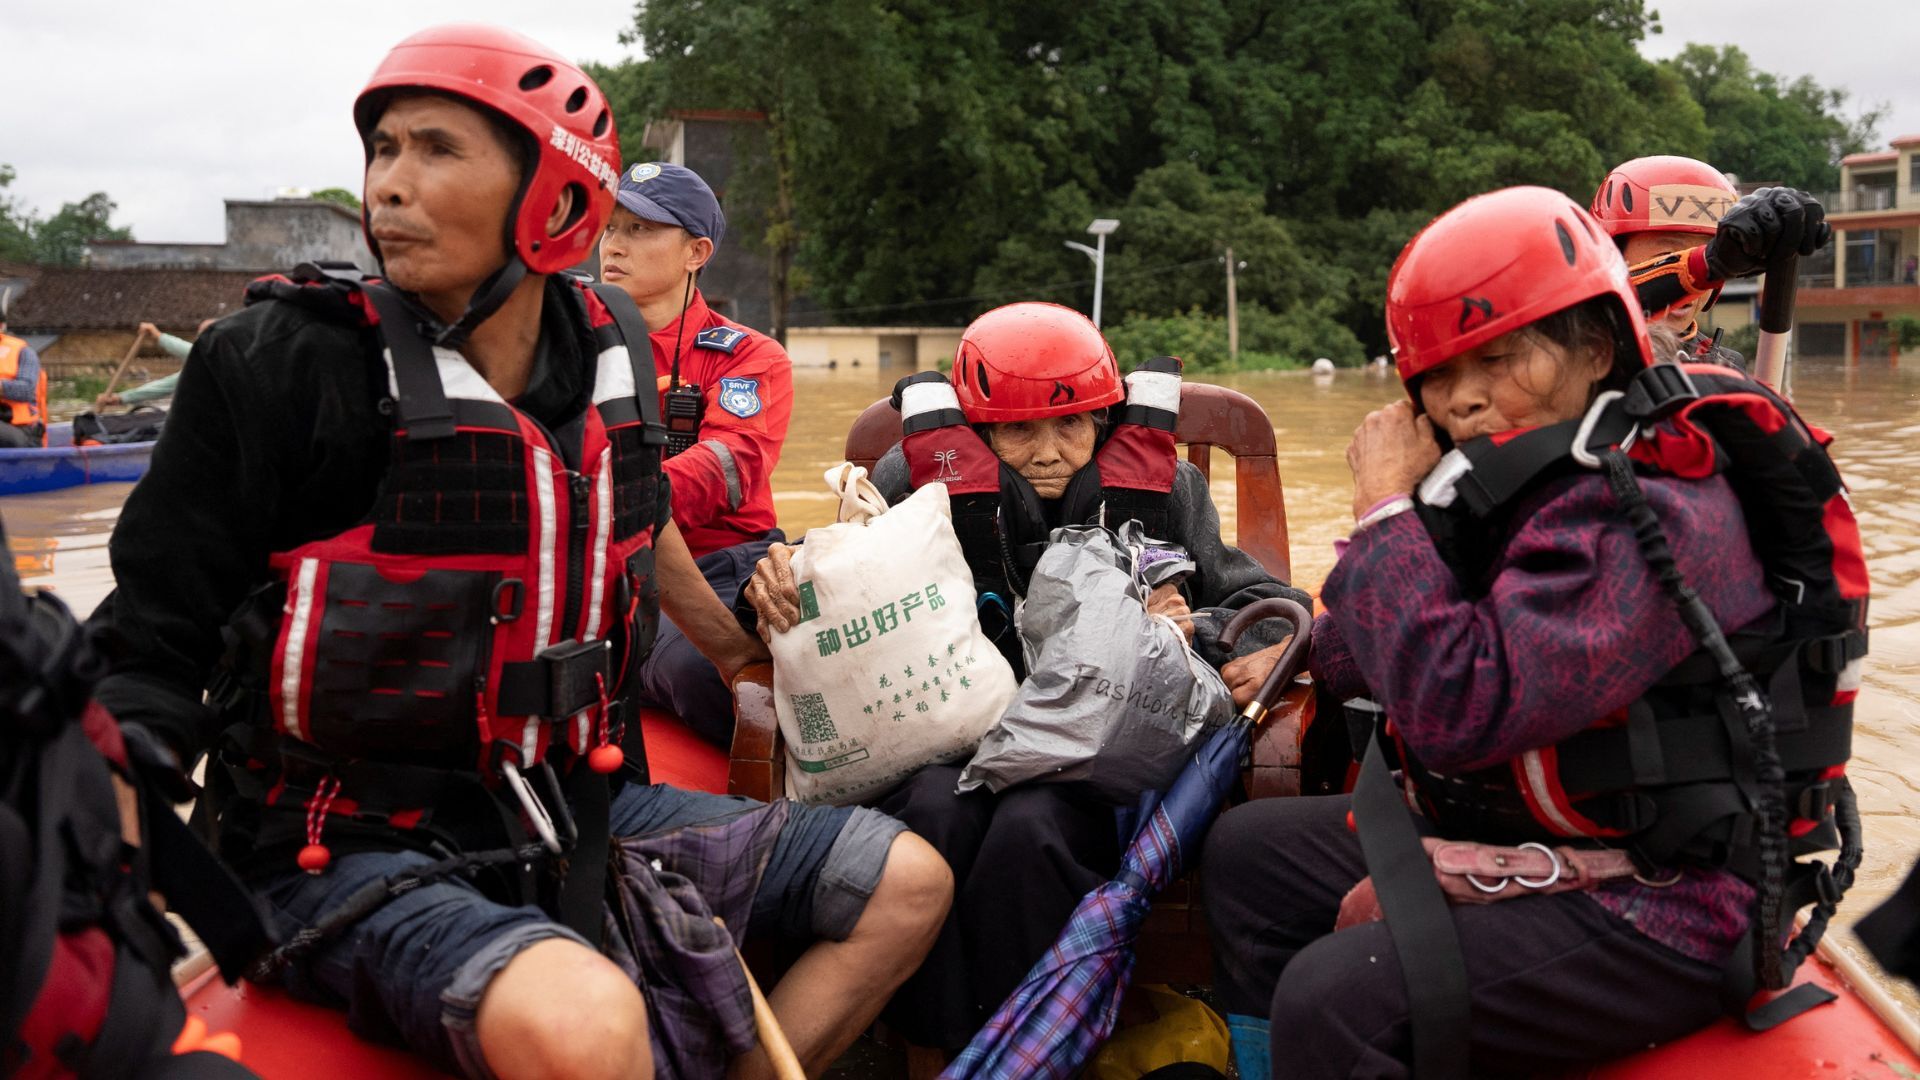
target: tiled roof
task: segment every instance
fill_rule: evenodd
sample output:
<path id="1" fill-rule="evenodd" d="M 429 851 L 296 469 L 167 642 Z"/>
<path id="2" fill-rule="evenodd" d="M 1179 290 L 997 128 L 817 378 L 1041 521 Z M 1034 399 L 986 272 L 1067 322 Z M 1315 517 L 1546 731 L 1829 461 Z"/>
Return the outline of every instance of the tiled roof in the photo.
<path id="1" fill-rule="evenodd" d="M 65 268 L 42 268 L 31 286 L 13 301 L 8 324 L 15 332 L 65 332 L 84 330 L 131 329 L 144 320 L 168 327 L 193 326 L 202 320 L 230 313 L 241 308 L 245 285 L 260 274 L 250 271 L 144 269 L 100 270 Z"/>

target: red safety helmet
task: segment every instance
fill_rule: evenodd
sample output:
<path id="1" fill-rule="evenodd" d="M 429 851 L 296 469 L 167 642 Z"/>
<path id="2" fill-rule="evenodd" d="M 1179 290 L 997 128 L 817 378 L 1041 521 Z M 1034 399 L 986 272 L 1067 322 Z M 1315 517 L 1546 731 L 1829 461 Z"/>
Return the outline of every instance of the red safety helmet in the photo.
<path id="1" fill-rule="evenodd" d="M 620 154 L 614 121 L 602 91 L 574 62 L 518 33 L 486 25 L 456 24 L 426 29 L 402 41 L 387 54 L 355 101 L 354 116 L 364 142 L 394 92 L 415 89 L 444 93 L 482 105 L 524 132 L 538 152 L 506 222 L 508 245 L 531 273 L 558 272 L 587 258 L 612 211 Z M 557 235 L 547 235 L 547 224 L 564 192 L 574 189 L 573 215 Z M 375 245 L 368 227 L 368 244 Z"/>
<path id="2" fill-rule="evenodd" d="M 1681 156 L 1651 156 L 1631 160 L 1613 169 L 1592 197 L 1591 212 L 1609 234 L 1617 239 L 1634 233 L 1655 231 L 1714 235 L 1719 221 L 1740 196 L 1722 172 L 1703 162 Z"/>
<path id="3" fill-rule="evenodd" d="M 1644 319 L 1621 254 L 1587 213 L 1564 194 L 1541 187 L 1513 187 L 1468 199 L 1431 222 L 1402 251 L 1390 272 L 1385 309 L 1388 334 L 1400 377 L 1418 404 L 1413 385 L 1418 376 L 1483 343 L 1594 297 L 1609 296 L 1618 301 L 1625 317 L 1623 339 L 1615 345 L 1617 357 L 1636 357 L 1643 368 L 1654 363 Z"/>
<path id="4" fill-rule="evenodd" d="M 952 379 L 962 412 L 971 423 L 998 423 L 1039 419 L 1102 408 L 1124 400 L 1125 390 L 1112 349 L 1092 321 L 1076 310 L 1049 303 L 1023 302 L 1001 306 L 975 319 L 964 332 L 955 355 Z"/>

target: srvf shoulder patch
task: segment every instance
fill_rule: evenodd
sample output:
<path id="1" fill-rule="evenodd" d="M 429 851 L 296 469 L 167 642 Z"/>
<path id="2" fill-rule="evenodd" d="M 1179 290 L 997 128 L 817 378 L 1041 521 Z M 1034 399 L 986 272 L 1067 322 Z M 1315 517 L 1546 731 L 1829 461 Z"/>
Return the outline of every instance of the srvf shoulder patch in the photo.
<path id="1" fill-rule="evenodd" d="M 722 352 L 731 355 L 747 336 L 747 332 L 738 328 L 723 326 L 716 326 L 700 332 L 695 340 L 696 347 Z"/>
<path id="2" fill-rule="evenodd" d="M 751 378 L 734 378 L 722 377 L 720 381 L 718 402 L 722 409 L 742 419 L 750 418 L 762 410 L 762 402 L 758 395 L 758 380 Z"/>

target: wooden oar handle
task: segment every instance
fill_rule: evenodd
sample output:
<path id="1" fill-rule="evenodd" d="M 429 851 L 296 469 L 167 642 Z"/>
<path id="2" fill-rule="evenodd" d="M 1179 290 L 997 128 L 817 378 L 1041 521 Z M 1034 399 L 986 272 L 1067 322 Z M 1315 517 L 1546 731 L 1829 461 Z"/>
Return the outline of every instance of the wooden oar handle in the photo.
<path id="1" fill-rule="evenodd" d="M 807 1080 L 805 1072 L 784 1032 L 746 963 L 736 947 L 735 953 L 751 996 L 757 1033 L 777 1077 L 781 1080 Z M 722 918 L 715 916 L 713 921 L 724 930 L 725 924 Z"/>

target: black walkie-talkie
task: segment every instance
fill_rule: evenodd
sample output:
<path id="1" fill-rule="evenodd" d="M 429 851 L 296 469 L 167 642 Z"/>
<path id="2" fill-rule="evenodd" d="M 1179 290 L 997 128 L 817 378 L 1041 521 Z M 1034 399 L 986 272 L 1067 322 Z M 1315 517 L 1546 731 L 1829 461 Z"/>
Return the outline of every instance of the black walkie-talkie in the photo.
<path id="1" fill-rule="evenodd" d="M 668 389 L 663 400 L 664 423 L 667 430 L 666 458 L 670 458 L 691 448 L 698 440 L 698 434 L 704 416 L 705 398 L 698 383 L 682 382 L 680 376 L 680 348 L 685 329 L 685 314 L 690 300 L 694 279 L 689 277 L 685 288 L 678 329 L 675 336 Z"/>
<path id="2" fill-rule="evenodd" d="M 681 383 L 671 387 L 664 396 L 664 421 L 667 431 L 666 457 L 671 457 L 687 450 L 697 442 L 706 404 L 701 388 L 695 383 Z"/>

